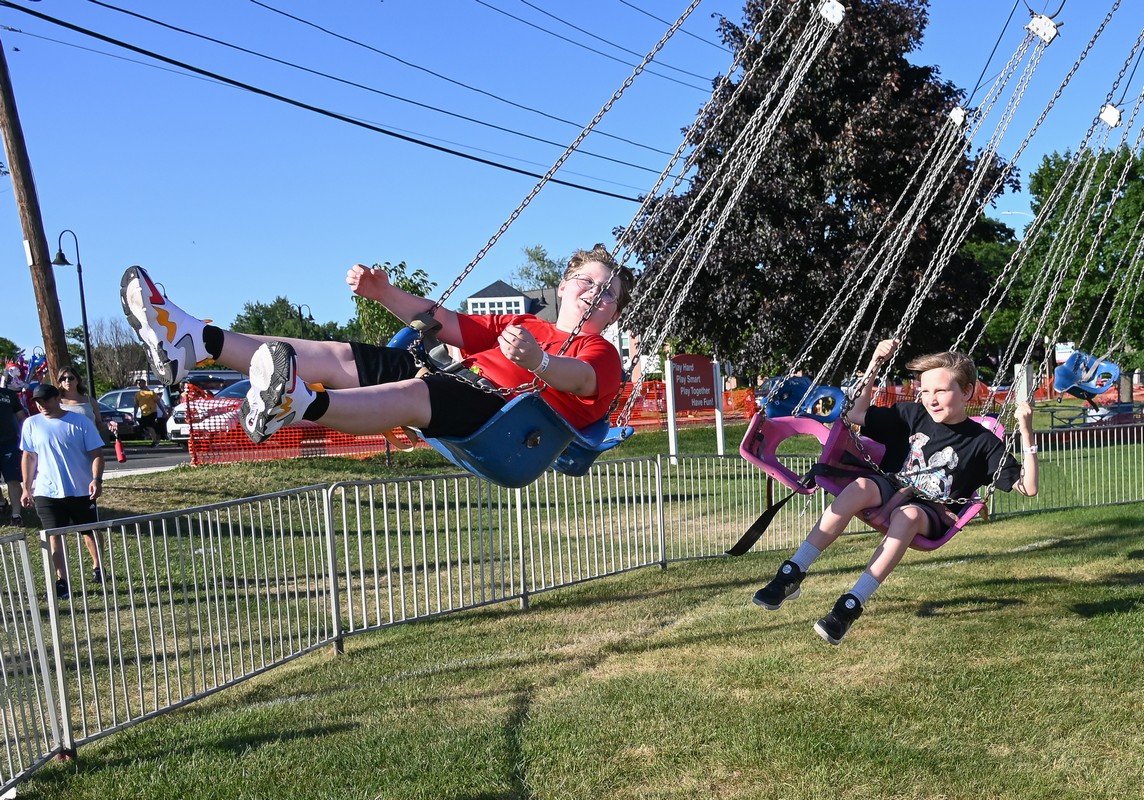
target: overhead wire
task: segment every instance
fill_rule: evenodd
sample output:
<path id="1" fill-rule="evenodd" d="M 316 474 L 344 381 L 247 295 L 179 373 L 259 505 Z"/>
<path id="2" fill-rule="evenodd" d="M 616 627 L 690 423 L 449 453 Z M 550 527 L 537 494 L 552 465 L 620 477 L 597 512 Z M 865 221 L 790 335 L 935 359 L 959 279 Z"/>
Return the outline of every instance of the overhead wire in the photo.
<path id="1" fill-rule="evenodd" d="M 290 68 L 418 107 L 542 144 L 563 149 L 564 143 L 554 141 L 454 112 L 404 97 L 376 88 L 289 61 L 203 34 L 98 0 L 87 0 L 93 4 L 189 36 L 203 40 Z M 584 149 L 580 151 L 585 155 L 658 175 L 659 169 L 644 166 Z"/>
<path id="2" fill-rule="evenodd" d="M 405 66 L 432 76 L 441 80 L 518 109 L 564 124 L 572 126 L 578 130 L 582 128 L 582 124 L 506 98 L 500 94 L 471 85 L 402 58 L 361 41 L 344 35 L 302 17 L 284 11 L 259 0 L 250 0 L 251 3 L 271 12 L 312 28 L 332 37 L 390 59 Z M 671 156 L 670 152 L 604 131 L 597 131 L 596 135 L 625 143 L 663 155 Z"/>
<path id="3" fill-rule="evenodd" d="M 25 36 L 30 38 L 147 68 L 158 70 L 187 78 L 206 82 L 234 89 L 239 88 L 213 78 L 187 72 L 183 70 L 128 57 L 55 38 L 34 33 L 7 25 L 0 25 L 0 30 Z M 399 132 L 458 147 L 466 147 L 468 150 L 539 167 L 547 166 L 547 164 L 484 148 L 478 147 L 409 129 L 393 127 Z M 634 185 L 573 170 L 565 170 L 566 174 L 572 175 L 631 190 L 638 193 L 644 191 L 646 187 Z M 373 125 L 378 123 L 359 117 L 354 119 Z"/>
<path id="4" fill-rule="evenodd" d="M 544 15 L 574 30 L 609 46 L 631 55 L 642 56 L 637 52 L 617 44 L 572 23 L 542 8 L 529 0 L 518 0 L 523 4 Z M 662 61 L 658 64 L 665 69 L 670 69 L 685 75 L 707 81 L 707 76 L 685 70 Z"/>
<path id="5" fill-rule="evenodd" d="M 492 5 L 484 0 L 475 0 L 476 3 L 519 22 L 579 48 L 584 49 L 628 67 L 637 66 L 620 58 L 591 48 L 584 44 L 545 28 L 532 22 Z M 654 71 L 649 69 L 647 72 L 668 81 L 705 93 L 710 90 Z"/>
<path id="6" fill-rule="evenodd" d="M 989 55 L 986 60 L 981 72 L 973 89 L 969 94 L 966 100 L 966 106 L 970 105 L 974 96 L 981 85 L 985 75 L 993 58 L 997 51 L 1019 4 L 1021 0 L 1014 0 L 1010 13 L 997 38 Z"/>
<path id="7" fill-rule="evenodd" d="M 617 0 L 622 4 L 664 25 L 671 24 L 669 20 L 665 20 L 627 0 Z M 728 53 L 733 51 L 721 44 L 709 40 L 685 29 L 681 29 L 680 33 L 697 40 L 712 47 L 722 50 Z"/>
<path id="8" fill-rule="evenodd" d="M 16 4 L 8 0 L 0 0 L 0 7 L 16 10 L 49 23 L 104 42 L 256 94 L 274 100 L 364 129 L 406 142 L 498 169 L 533 178 L 545 178 L 543 175 L 435 144 L 308 103 L 201 68 L 83 27 Z M 611 198 L 638 203 L 640 199 L 551 177 L 549 182 Z"/>

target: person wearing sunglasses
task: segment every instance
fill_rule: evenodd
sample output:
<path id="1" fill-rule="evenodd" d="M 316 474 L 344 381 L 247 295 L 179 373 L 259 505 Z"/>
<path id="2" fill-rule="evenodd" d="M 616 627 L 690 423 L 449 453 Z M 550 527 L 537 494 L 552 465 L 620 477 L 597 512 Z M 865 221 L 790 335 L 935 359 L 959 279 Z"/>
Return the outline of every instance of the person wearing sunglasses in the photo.
<path id="1" fill-rule="evenodd" d="M 91 420 L 100 432 L 104 430 L 103 420 L 96 401 L 93 397 L 88 396 L 77 371 L 71 367 L 65 367 L 58 370 L 56 377 L 56 385 L 60 393 L 60 405 L 63 410 L 81 414 Z"/>
<path id="2" fill-rule="evenodd" d="M 352 435 L 380 434 L 399 427 L 416 427 L 429 437 L 470 435 L 497 412 L 514 393 L 525 390 L 538 378 L 546 387 L 540 396 L 578 429 L 604 418 L 621 386 L 623 368 L 617 348 L 600 334 L 620 317 L 636 281 L 631 270 L 618 264 L 602 244 L 572 254 L 556 293 L 560 303 L 555 324 L 529 314 L 473 315 L 437 308 L 433 316 L 441 326 L 436 338 L 460 352 L 458 370 L 425 372 L 406 349 L 369 344 L 270 338 L 226 331 L 187 314 L 162 295 L 142 267 L 129 267 L 120 285 L 125 316 L 144 343 L 156 374 L 166 383 L 178 382 L 195 363 L 209 358 L 250 375 L 251 387 L 239 416 L 250 439 L 260 443 L 285 425 L 304 418 Z M 435 303 L 394 286 L 385 270 L 356 264 L 348 270 L 346 280 L 354 294 L 378 302 L 406 323 L 433 309 Z M 471 373 L 461 380 L 456 372 Z"/>

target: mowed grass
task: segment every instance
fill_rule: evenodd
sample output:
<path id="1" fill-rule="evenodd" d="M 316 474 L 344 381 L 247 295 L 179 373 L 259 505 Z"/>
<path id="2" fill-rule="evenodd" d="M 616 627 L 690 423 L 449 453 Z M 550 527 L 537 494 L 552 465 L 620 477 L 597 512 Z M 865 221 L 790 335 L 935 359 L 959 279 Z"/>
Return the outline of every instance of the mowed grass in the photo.
<path id="1" fill-rule="evenodd" d="M 934 553 L 910 552 L 840 648 L 829 647 L 812 632 L 813 623 L 856 578 L 877 540 L 869 535 L 845 538 L 820 559 L 798 598 L 776 613 L 754 607 L 750 594 L 773 574 L 784 553 L 757 553 L 646 569 L 536 596 L 527 611 L 511 603 L 349 638 L 343 655 L 315 653 L 203 701 L 84 746 L 76 762 L 48 764 L 19 789 L 21 798 L 444 798 L 524 800 L 534 798 L 816 798 L 1138 798 L 1144 769 L 1144 524 L 1144 504 L 1025 516 L 973 527 Z"/>

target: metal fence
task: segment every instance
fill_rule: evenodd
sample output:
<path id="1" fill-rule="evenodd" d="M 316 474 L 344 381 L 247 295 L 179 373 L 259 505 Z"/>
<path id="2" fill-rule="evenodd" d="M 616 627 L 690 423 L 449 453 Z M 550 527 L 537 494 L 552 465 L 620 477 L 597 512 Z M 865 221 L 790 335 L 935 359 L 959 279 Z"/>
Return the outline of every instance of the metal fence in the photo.
<path id="1" fill-rule="evenodd" d="M 550 473 L 523 489 L 504 489 L 468 476 L 445 476 L 313 486 L 241 500 L 48 532 L 30 540 L 19 534 L 0 539 L 3 699 L 0 705 L 7 759 L 0 763 L 0 791 L 9 788 L 52 757 L 70 757 L 79 745 L 188 703 L 324 646 L 340 648 L 345 635 L 510 600 L 526 607 L 532 594 L 644 567 L 722 555 L 771 501 L 786 495 L 739 457 L 682 456 L 601 461 L 582 479 Z M 1144 426 L 1123 426 L 1038 434 L 1042 492 L 1035 499 L 996 493 L 992 516 L 1144 500 Z M 786 504 L 758 545 L 763 550 L 795 548 L 829 499 L 817 492 Z M 63 542 L 71 580 L 71 599 L 57 601 L 48 543 L 52 537 Z M 84 535 L 96 537 L 103 565 L 104 583 L 93 583 Z M 792 470 L 806 472 L 812 459 L 792 459 Z M 43 570 L 33 569 L 35 546 L 40 546 Z"/>

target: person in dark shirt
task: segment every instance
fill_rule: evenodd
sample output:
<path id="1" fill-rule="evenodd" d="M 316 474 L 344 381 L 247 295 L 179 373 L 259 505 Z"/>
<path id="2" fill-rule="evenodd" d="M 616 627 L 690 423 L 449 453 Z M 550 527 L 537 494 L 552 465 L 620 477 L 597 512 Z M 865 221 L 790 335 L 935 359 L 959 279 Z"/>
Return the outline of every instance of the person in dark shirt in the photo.
<path id="1" fill-rule="evenodd" d="M 12 525 L 21 526 L 23 522 L 20 510 L 20 501 L 22 494 L 21 471 L 21 453 L 19 445 L 21 423 L 27 415 L 20 400 L 19 394 L 8 387 L 10 378 L 5 372 L 0 390 L 0 476 L 7 485 L 8 495 L 7 501 L 0 497 L 0 508 L 6 509 Z"/>
<path id="2" fill-rule="evenodd" d="M 995 482 L 997 488 L 1033 497 L 1038 492 L 1038 475 L 1032 426 L 1032 407 L 1026 401 L 1017 404 L 1016 417 L 1025 456 L 1021 463 L 1005 451 L 1003 440 L 968 416 L 967 407 L 976 386 L 976 367 L 967 355 L 946 351 L 916 358 L 905 366 L 919 375 L 919 402 L 901 402 L 887 408 L 871 407 L 873 383 L 865 383 L 848 415 L 849 422 L 862 426 L 862 433 L 887 446 L 880 467 L 885 472 L 857 478 L 844 489 L 826 509 L 795 554 L 781 565 L 773 581 L 755 593 L 753 602 L 768 610 L 777 610 L 787 600 L 796 598 L 810 565 L 838 538 L 854 516 L 868 509 L 882 508 L 888 511 L 888 530 L 854 587 L 839 598 L 830 612 L 816 623 L 815 631 L 830 644 L 838 646 L 872 595 L 895 568 L 916 536 L 939 538 L 957 518 L 953 510 L 959 500 L 970 499 L 979 487 Z M 899 339 L 879 342 L 866 375 L 874 375 L 900 344 Z"/>

